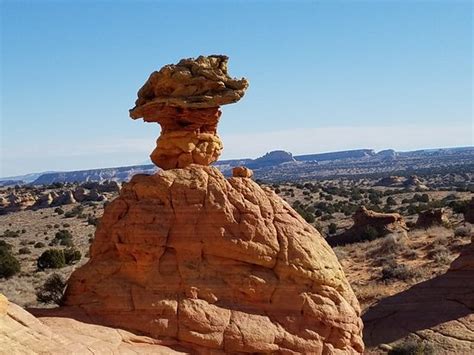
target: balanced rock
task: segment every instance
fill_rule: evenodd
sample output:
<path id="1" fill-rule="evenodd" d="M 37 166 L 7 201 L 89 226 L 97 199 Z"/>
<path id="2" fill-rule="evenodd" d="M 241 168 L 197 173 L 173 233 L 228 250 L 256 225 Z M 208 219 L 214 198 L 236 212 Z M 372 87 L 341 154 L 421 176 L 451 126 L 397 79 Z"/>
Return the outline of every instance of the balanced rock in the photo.
<path id="1" fill-rule="evenodd" d="M 253 171 L 243 166 L 237 166 L 239 167 L 234 167 L 232 170 L 232 176 L 235 177 L 251 178 L 253 175 Z"/>
<path id="2" fill-rule="evenodd" d="M 64 304 L 81 308 L 92 317 L 106 324 L 141 332 L 159 339 L 173 339 L 192 346 L 197 351 L 220 353 L 261 353 L 274 352 L 297 353 L 358 353 L 363 351 L 359 305 L 331 248 L 316 230 L 270 189 L 262 188 L 250 179 L 234 177 L 227 180 L 217 168 L 194 165 L 185 168 L 162 171 L 154 175 L 136 175 L 122 189 L 119 197 L 107 206 L 91 247 L 89 262 L 71 275 Z"/>
<path id="3" fill-rule="evenodd" d="M 201 56 L 196 59 L 184 59 L 175 65 L 166 65 L 159 71 L 154 71 L 140 90 L 134 108 L 130 110 L 130 115 L 133 119 L 142 118 L 147 122 L 158 122 L 162 128 L 161 134 L 157 141 L 157 145 L 150 157 L 155 164 L 163 169 L 182 168 L 192 164 L 208 165 L 217 160 L 223 147 L 220 139 L 217 135 L 217 124 L 221 114 L 219 107 L 226 104 L 234 103 L 241 99 L 249 85 L 246 79 L 232 79 L 227 72 L 227 65 L 228 57 L 220 55 Z"/>
<path id="4" fill-rule="evenodd" d="M 392 233 L 403 237 L 407 235 L 407 231 L 408 229 L 402 216 L 397 213 L 381 213 L 370 210 L 363 206 L 361 206 L 356 212 L 353 217 L 354 224 L 350 229 L 338 235 L 327 238 L 328 243 L 333 246 L 358 242 L 382 237 Z"/>

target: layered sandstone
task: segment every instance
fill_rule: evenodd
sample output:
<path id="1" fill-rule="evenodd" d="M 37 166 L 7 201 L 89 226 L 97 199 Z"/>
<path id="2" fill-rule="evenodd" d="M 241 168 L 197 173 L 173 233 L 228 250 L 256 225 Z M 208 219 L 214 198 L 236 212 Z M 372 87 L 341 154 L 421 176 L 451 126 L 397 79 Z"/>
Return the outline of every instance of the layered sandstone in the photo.
<path id="1" fill-rule="evenodd" d="M 162 126 L 161 134 L 157 141 L 157 145 L 150 157 L 155 164 L 163 169 L 182 168 L 191 164 L 208 165 L 217 160 L 223 148 L 222 143 L 217 134 L 217 124 L 221 114 L 219 106 L 236 102 L 242 98 L 248 85 L 247 79 L 232 79 L 227 72 L 227 57 L 220 55 L 201 56 L 196 59 L 184 59 L 175 65 L 166 65 L 159 71 L 153 72 L 140 90 L 134 108 L 130 110 L 130 115 L 133 119 L 142 118 L 147 122 L 157 122 Z"/>
<path id="2" fill-rule="evenodd" d="M 261 353 L 274 352 L 297 353 L 357 353 L 363 351 L 359 305 L 332 250 L 318 232 L 308 224 L 285 202 L 269 189 L 262 188 L 249 178 L 233 177 L 227 180 L 216 168 L 192 165 L 185 168 L 162 171 L 152 176 L 138 175 L 123 187 L 120 196 L 107 207 L 90 250 L 91 260 L 72 274 L 64 302 L 70 306 L 78 306 L 102 323 L 141 332 L 159 339 L 172 339 L 204 353 Z"/>

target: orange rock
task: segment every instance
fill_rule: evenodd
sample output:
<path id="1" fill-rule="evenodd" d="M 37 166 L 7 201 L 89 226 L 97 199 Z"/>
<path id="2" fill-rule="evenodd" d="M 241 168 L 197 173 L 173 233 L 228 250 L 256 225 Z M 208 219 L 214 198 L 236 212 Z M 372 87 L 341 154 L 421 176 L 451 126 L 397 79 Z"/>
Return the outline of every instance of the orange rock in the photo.
<path id="1" fill-rule="evenodd" d="M 148 337 L 136 335 L 120 329 L 116 329 L 94 324 L 90 324 L 91 320 L 81 310 L 67 309 L 56 310 L 52 309 L 40 309 L 41 317 L 37 318 L 20 307 L 9 302 L 4 296 L 0 294 L 0 353 L 23 354 L 86 354 L 90 353 L 105 354 L 188 354 L 189 350 L 179 347 L 179 351 L 163 345 L 155 339 Z M 75 318 L 84 319 L 84 321 L 79 320 Z"/>
<path id="2" fill-rule="evenodd" d="M 158 122 L 162 128 L 161 135 L 157 141 L 157 146 L 151 155 L 151 160 L 158 166 L 166 170 L 168 169 L 185 167 L 191 164 L 208 165 L 217 160 L 222 150 L 222 143 L 216 133 L 218 121 L 221 114 L 218 106 L 236 102 L 243 96 L 248 84 L 246 79 L 232 79 L 227 72 L 227 56 L 201 56 L 196 59 L 183 59 L 176 65 L 167 65 L 157 72 L 152 73 L 149 79 L 139 91 L 135 107 L 130 110 L 130 115 L 133 119 L 142 118 L 147 122 Z"/>
<path id="3" fill-rule="evenodd" d="M 157 339 L 170 339 L 193 347 L 196 351 L 221 353 L 254 352 L 311 353 L 363 352 L 362 327 L 359 305 L 332 250 L 318 232 L 308 224 L 285 202 L 269 189 L 262 188 L 250 179 L 234 177 L 227 180 L 215 167 L 191 165 L 182 169 L 166 170 L 151 176 L 137 175 L 121 189 L 120 197 L 107 206 L 90 251 L 91 258 L 88 263 L 74 272 L 69 281 L 65 299 L 67 305 L 80 307 L 90 316 L 106 324 L 141 332 Z"/>
<path id="4" fill-rule="evenodd" d="M 239 167 L 234 167 L 232 170 L 233 177 L 237 177 L 250 178 L 253 176 L 253 172 L 252 170 L 242 166 L 237 166 Z"/>

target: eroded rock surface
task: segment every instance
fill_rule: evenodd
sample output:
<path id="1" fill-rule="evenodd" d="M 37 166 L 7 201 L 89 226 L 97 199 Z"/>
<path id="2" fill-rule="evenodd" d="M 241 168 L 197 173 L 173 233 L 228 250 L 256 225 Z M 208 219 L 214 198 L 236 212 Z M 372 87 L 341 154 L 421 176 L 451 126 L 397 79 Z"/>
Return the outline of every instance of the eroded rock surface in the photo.
<path id="1" fill-rule="evenodd" d="M 192 165 L 186 168 L 163 171 L 152 176 L 138 175 L 123 187 L 120 196 L 107 207 L 90 250 L 91 260 L 71 275 L 65 298 L 66 305 L 80 307 L 92 317 L 110 325 L 139 331 L 158 339 L 173 339 L 203 352 L 230 353 L 280 352 L 285 353 L 357 353 L 363 351 L 359 305 L 332 250 L 315 229 L 304 221 L 288 204 L 268 189 L 262 189 L 249 178 L 235 177 L 226 180 L 216 168 Z"/>
<path id="2" fill-rule="evenodd" d="M 370 347 L 385 343 L 393 343 L 407 338 L 411 338 L 424 340 L 432 344 L 437 353 L 444 354 L 470 354 L 474 352 L 474 239 L 470 245 L 466 246 L 459 257 L 453 262 L 447 273 L 416 285 L 405 291 L 385 299 L 369 309 L 364 315 L 364 342 Z"/>
<path id="3" fill-rule="evenodd" d="M 49 309 L 41 310 L 42 317 L 37 318 L 22 308 L 8 301 L 4 296 L 0 294 L 0 354 L 91 354 L 181 354 L 190 353 L 184 350 L 176 351 L 168 346 L 163 346 L 155 339 L 143 336 L 138 336 L 126 331 L 93 324 L 87 324 L 91 321 L 79 310 L 53 310 Z M 74 318 L 86 318 L 84 322 Z"/>
<path id="4" fill-rule="evenodd" d="M 202 56 L 195 59 L 184 59 L 175 65 L 166 65 L 159 71 L 154 71 L 139 92 L 134 108 L 130 110 L 130 115 L 133 119 L 142 118 L 147 122 L 158 122 L 162 128 L 161 134 L 157 141 L 157 145 L 150 157 L 155 164 L 163 169 L 183 168 L 191 164 L 208 165 L 217 160 L 223 148 L 221 140 L 217 135 L 217 126 L 221 113 L 219 106 L 234 103 L 241 99 L 248 86 L 248 81 L 244 79 L 232 79 L 227 72 L 227 65 L 228 57 L 220 55 Z"/>

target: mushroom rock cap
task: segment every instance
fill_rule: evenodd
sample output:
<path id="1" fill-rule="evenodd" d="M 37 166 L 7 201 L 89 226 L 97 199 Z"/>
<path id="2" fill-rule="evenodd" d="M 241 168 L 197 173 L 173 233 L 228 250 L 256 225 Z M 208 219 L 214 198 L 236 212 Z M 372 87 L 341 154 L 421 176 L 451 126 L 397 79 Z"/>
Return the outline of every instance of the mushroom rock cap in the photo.
<path id="1" fill-rule="evenodd" d="M 223 55 L 212 55 L 210 56 L 200 56 L 195 59 L 191 58 L 183 59 L 177 64 L 166 65 L 158 71 L 153 72 L 138 93 L 138 98 L 135 103 L 135 107 L 130 110 L 130 116 L 134 119 L 145 117 L 150 110 L 162 110 L 166 106 L 197 109 L 214 108 L 239 101 L 243 96 L 248 86 L 248 82 L 245 78 L 239 79 L 232 79 L 227 72 L 227 65 L 228 57 Z"/>
<path id="2" fill-rule="evenodd" d="M 141 117 L 147 122 L 158 122 L 162 128 L 161 134 L 157 141 L 157 146 L 150 156 L 152 161 L 158 166 L 164 169 L 183 168 L 191 164 L 208 165 L 217 160 L 223 148 L 222 142 L 217 135 L 217 126 L 221 113 L 218 106 L 237 102 L 243 96 L 249 82 L 245 79 L 232 79 L 227 72 L 227 63 L 228 57 L 220 55 L 201 56 L 196 59 L 184 59 L 175 65 L 166 65 L 159 71 L 153 72 L 143 87 L 139 90 L 136 105 L 130 112 L 131 118 L 136 119 Z"/>

